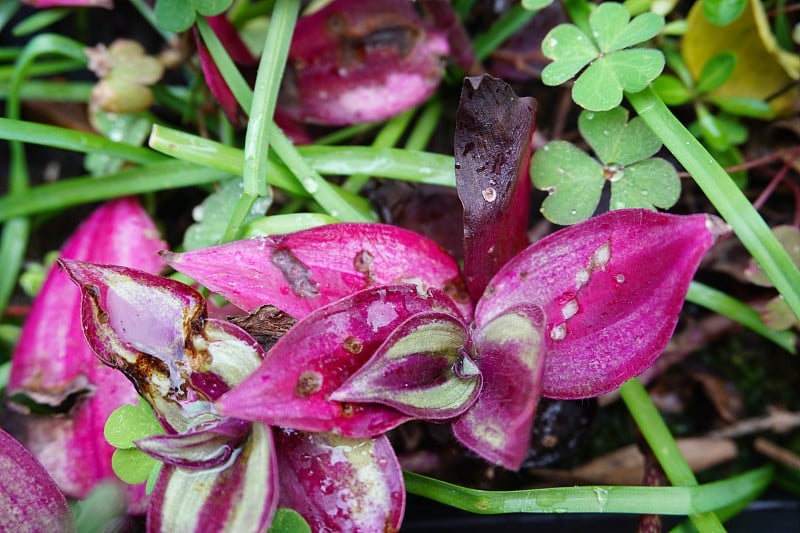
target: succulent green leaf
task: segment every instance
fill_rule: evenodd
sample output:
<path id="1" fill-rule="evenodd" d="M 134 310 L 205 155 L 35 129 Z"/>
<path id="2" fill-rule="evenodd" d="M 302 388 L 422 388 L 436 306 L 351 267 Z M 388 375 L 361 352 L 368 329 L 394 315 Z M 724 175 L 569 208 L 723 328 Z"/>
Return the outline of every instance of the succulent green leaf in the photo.
<path id="1" fill-rule="evenodd" d="M 541 210 L 545 217 L 552 222 L 563 225 L 569 225 L 589 218 L 597 207 L 605 180 L 602 165 L 573 145 L 564 141 L 552 141 L 537 151 L 531 162 L 531 174 L 534 186 L 539 189 L 548 191 L 549 195 L 544 201 Z"/>
<path id="2" fill-rule="evenodd" d="M 606 165 L 628 165 L 647 158 L 658 152 L 661 147 L 661 142 L 640 117 L 636 117 L 627 123 L 628 111 L 620 106 L 608 111 L 596 112 L 584 110 L 579 117 L 578 125 L 580 133 L 592 148 L 599 159 Z"/>
<path id="3" fill-rule="evenodd" d="M 161 463 L 155 459 L 145 454 L 137 449 L 116 449 L 112 457 L 112 467 L 116 475 L 124 482 L 130 484 L 138 484 L 143 483 L 148 480 L 153 469 L 158 467 Z"/>
<path id="4" fill-rule="evenodd" d="M 277 509 L 268 533 L 311 533 L 311 528 L 304 518 L 299 513 L 294 510 L 289 508 L 282 507 Z"/>
<path id="5" fill-rule="evenodd" d="M 571 24 L 563 24 L 556 27 L 547 34 L 542 43 L 542 53 L 553 61 L 542 70 L 542 80 L 544 84 L 552 86 L 559 85 L 571 78 L 598 56 L 598 50 L 587 35 L 577 27 Z"/>
<path id="6" fill-rule="evenodd" d="M 725 83 L 730 77 L 736 65 L 737 60 L 735 54 L 728 52 L 722 52 L 712 57 L 705 63 L 696 83 L 696 89 L 698 93 L 704 93 L 712 91 Z"/>
<path id="7" fill-rule="evenodd" d="M 669 208 L 677 202 L 680 194 L 680 179 L 672 165 L 664 159 L 658 158 L 650 158 L 624 168 L 621 173 L 622 177 L 611 184 L 611 199 L 610 204 L 612 209 L 635 208 L 644 208 L 653 210 L 657 207 L 662 208 Z"/>
<path id="8" fill-rule="evenodd" d="M 748 0 L 702 0 L 702 4 L 703 14 L 709 22 L 718 26 L 725 26 L 736 20 L 742 13 L 747 5 Z"/>
<path id="9" fill-rule="evenodd" d="M 158 26 L 167 31 L 176 32 L 182 32 L 188 30 L 194 23 L 196 16 L 195 8 L 192 3 L 185 0 L 157 0 L 154 11 Z"/>
<path id="10" fill-rule="evenodd" d="M 120 449 L 135 449 L 134 441 L 156 434 L 163 434 L 164 430 L 148 405 L 140 399 L 140 405 L 124 405 L 114 410 L 108 418 L 104 430 L 104 435 L 107 441 L 113 446 Z"/>
<path id="11" fill-rule="evenodd" d="M 665 103 L 670 106 L 676 106 L 684 104 L 690 100 L 692 96 L 690 92 L 684 84 L 675 76 L 667 74 L 663 74 L 654 81 L 652 86 L 654 90 Z"/>

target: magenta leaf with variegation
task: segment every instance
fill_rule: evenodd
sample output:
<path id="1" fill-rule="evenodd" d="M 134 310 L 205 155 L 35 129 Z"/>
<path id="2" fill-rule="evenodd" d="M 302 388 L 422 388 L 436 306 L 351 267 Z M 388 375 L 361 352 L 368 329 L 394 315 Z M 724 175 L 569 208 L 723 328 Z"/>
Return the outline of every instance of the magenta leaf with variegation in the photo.
<path id="1" fill-rule="evenodd" d="M 165 257 L 172 266 L 248 310 L 269 303 L 301 320 L 274 346 L 258 370 L 215 402 L 221 411 L 230 416 L 280 425 L 289 421 L 296 430 L 333 431 L 349 437 L 378 435 L 409 417 L 450 421 L 460 442 L 486 459 L 511 469 L 519 468 L 529 446 L 537 398 L 542 395 L 560 398 L 586 398 L 609 392 L 650 365 L 665 346 L 674 330 L 688 285 L 701 258 L 724 227 L 707 215 L 677 216 L 638 210 L 615 211 L 553 234 L 532 246 L 524 247 L 529 187 L 525 176 L 535 103 L 517 98 L 502 81 L 487 77 L 465 81 L 456 136 L 456 177 L 465 212 L 465 285 L 451 260 L 422 236 L 379 224 L 340 224 Z M 409 285 L 409 304 L 395 299 L 405 280 L 425 291 L 415 295 Z M 424 303 L 438 300 L 436 288 L 453 297 L 449 312 L 441 302 L 433 309 Z M 380 411 L 379 419 L 366 416 Z"/>
<path id="2" fill-rule="evenodd" d="M 437 88 L 444 74 L 443 57 L 450 53 L 447 39 L 443 33 L 425 23 L 409 0 L 334 0 L 319 10 L 297 21 L 288 58 L 288 66 L 279 101 L 279 108 L 296 120 L 332 125 L 342 125 L 384 120 L 425 101 Z"/>
<path id="3" fill-rule="evenodd" d="M 263 531 L 270 523 L 279 501 L 279 478 L 297 476 L 290 470 L 304 468 L 296 456 L 296 446 L 276 448 L 272 428 L 262 423 L 251 423 L 219 413 L 214 401 L 257 369 L 265 356 L 263 349 L 249 334 L 232 323 L 207 317 L 205 300 L 195 290 L 179 282 L 123 267 L 66 260 L 59 262 L 82 291 L 82 315 L 86 338 L 99 360 L 116 369 L 129 378 L 154 411 L 166 432 L 134 441 L 138 449 L 165 463 L 159 474 L 147 513 L 148 531 Z M 313 528 L 320 517 L 333 516 L 351 520 L 367 530 L 399 527 L 404 505 L 401 471 L 387 443 L 380 439 L 355 439 L 346 445 L 371 452 L 352 453 L 352 465 L 345 460 L 334 468 L 317 470 L 315 481 L 320 486 L 335 485 L 354 495 L 344 503 L 317 499 L 305 503 L 288 494 L 280 499 L 294 501 Z M 304 449 L 311 455 L 323 456 L 331 450 L 332 437 L 309 435 Z M 367 479 L 358 473 L 371 466 L 373 474 Z M 385 499 L 376 498 L 375 490 L 385 488 Z M 440 300 L 452 308 L 449 298 L 441 294 Z M 285 431 L 275 429 L 279 437 Z M 304 380 L 301 385 L 314 386 Z"/>
<path id="4" fill-rule="evenodd" d="M 76 531 L 71 511 L 63 494 L 45 469 L 26 448 L 0 428 L 0 510 L 0 531 L 47 531 L 70 532 Z"/>
<path id="5" fill-rule="evenodd" d="M 64 273 L 55 267 L 48 275 L 25 323 L 13 356 L 7 391 L 10 408 L 22 414 L 19 436 L 68 496 L 84 499 L 96 484 L 105 479 L 115 479 L 110 462 L 114 449 L 103 437 L 103 424 L 112 411 L 122 404 L 137 404 L 136 391 L 123 376 L 107 368 L 97 360 L 83 338 L 79 309 L 81 294 Z M 133 266 L 155 274 L 164 265 L 155 252 L 165 246 L 154 224 L 135 199 L 119 199 L 103 205 L 87 218 L 64 245 L 61 252 L 61 257 Z M 136 510 L 144 495 L 143 486 L 131 489 L 131 510 Z M 38 412 L 45 411 L 53 414 L 30 414 L 32 406 Z"/>

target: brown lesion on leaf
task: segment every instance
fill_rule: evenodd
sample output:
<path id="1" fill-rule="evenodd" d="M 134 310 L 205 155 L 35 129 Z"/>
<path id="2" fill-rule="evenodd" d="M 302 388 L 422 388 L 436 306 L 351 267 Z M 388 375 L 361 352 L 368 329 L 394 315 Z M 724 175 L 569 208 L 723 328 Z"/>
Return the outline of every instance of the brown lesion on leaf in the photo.
<path id="1" fill-rule="evenodd" d="M 343 343 L 343 348 L 349 353 L 355 355 L 361 352 L 363 348 L 363 345 L 361 341 L 354 337 L 350 336 L 345 339 Z"/>
<path id="2" fill-rule="evenodd" d="M 323 382 L 323 377 L 321 373 L 314 371 L 303 371 L 298 378 L 295 390 L 296 397 L 307 397 L 321 390 Z"/>
<path id="3" fill-rule="evenodd" d="M 348 402 L 341 402 L 340 404 L 341 412 L 343 417 L 348 418 L 352 417 L 355 413 L 355 408 L 353 404 Z"/>
<path id="4" fill-rule="evenodd" d="M 354 269 L 364 277 L 365 286 L 369 286 L 374 280 L 372 269 L 374 262 L 374 258 L 372 254 L 366 250 L 361 249 L 354 257 L 353 264 Z"/>
<path id="5" fill-rule="evenodd" d="M 287 248 L 276 248 L 271 255 L 271 261 L 281 272 L 295 295 L 302 298 L 311 298 L 318 297 L 320 294 L 317 284 L 314 280 L 310 269 L 298 258 Z"/>
<path id="6" fill-rule="evenodd" d="M 407 18 L 392 12 L 371 13 L 367 16 L 349 17 L 346 13 L 337 12 L 330 15 L 325 22 L 326 31 L 339 41 L 339 56 L 338 67 L 344 69 L 355 68 L 366 62 L 368 56 L 376 54 L 383 56 L 394 56 L 401 59 L 408 55 L 422 35 L 420 28 L 414 27 Z"/>
<path id="7" fill-rule="evenodd" d="M 232 317 L 228 317 L 229 321 L 243 329 L 248 333 L 267 351 L 285 334 L 297 323 L 297 319 L 280 310 L 276 307 L 272 305 L 265 305 L 258 308 L 247 316 Z"/>

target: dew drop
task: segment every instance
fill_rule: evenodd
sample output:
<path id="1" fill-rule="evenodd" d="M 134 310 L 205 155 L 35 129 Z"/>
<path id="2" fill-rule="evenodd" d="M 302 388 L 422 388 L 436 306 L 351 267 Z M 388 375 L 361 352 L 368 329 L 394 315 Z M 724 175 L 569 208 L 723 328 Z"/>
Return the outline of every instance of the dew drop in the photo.
<path id="1" fill-rule="evenodd" d="M 482 195 L 487 202 L 493 202 L 496 200 L 497 194 L 496 190 L 492 187 L 488 187 L 482 190 Z"/>
<path id="2" fill-rule="evenodd" d="M 307 177 L 302 180 L 303 186 L 309 194 L 313 194 L 317 192 L 319 187 L 317 181 L 312 177 Z"/>
<path id="3" fill-rule="evenodd" d="M 556 341 L 563 340 L 566 336 L 566 332 L 567 332 L 565 323 L 562 323 L 555 326 L 551 329 L 550 335 L 552 340 Z"/>
<path id="4" fill-rule="evenodd" d="M 562 309 L 562 316 L 566 321 L 576 315 L 579 310 L 578 302 L 574 298 L 565 303 Z"/>
<path id="5" fill-rule="evenodd" d="M 593 490 L 595 493 L 598 505 L 599 511 L 602 512 L 604 511 L 608 501 L 609 495 L 608 490 L 600 487 L 594 487 Z"/>
<path id="6" fill-rule="evenodd" d="M 577 210 L 576 209 L 572 209 L 570 212 L 571 215 L 575 216 L 577 214 Z"/>
<path id="7" fill-rule="evenodd" d="M 615 277 L 616 282 L 621 284 L 625 282 L 625 278 L 624 274 L 617 274 Z"/>

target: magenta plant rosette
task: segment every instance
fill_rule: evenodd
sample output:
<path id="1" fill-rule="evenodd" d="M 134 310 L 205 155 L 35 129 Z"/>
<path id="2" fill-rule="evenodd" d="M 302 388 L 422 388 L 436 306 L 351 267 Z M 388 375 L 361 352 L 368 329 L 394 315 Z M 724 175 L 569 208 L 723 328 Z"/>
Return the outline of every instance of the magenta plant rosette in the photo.
<path id="1" fill-rule="evenodd" d="M 301 320 L 277 342 L 259 368 L 215 403 L 224 415 L 308 431 L 326 431 L 359 438 L 380 434 L 412 418 L 452 422 L 455 434 L 463 444 L 491 462 L 516 470 L 527 452 L 537 397 L 582 398 L 608 393 L 649 366 L 664 348 L 674 330 L 688 285 L 702 256 L 724 229 L 716 218 L 705 215 L 677 216 L 641 210 L 621 210 L 602 215 L 574 227 L 563 229 L 525 249 L 498 271 L 475 306 L 458 291 L 455 300 L 442 291 L 440 268 L 425 270 L 426 261 L 414 261 L 415 285 L 408 285 L 409 272 L 392 270 L 407 250 L 394 244 L 416 239 L 418 250 L 437 250 L 431 241 L 399 228 L 377 224 L 336 224 L 278 237 L 262 237 L 182 254 L 164 254 L 168 263 L 246 310 L 270 302 Z M 336 252 L 323 261 L 315 243 L 337 242 Z M 276 270 L 275 257 L 292 253 L 292 271 Z M 358 257 L 382 258 L 365 276 Z M 303 290 L 297 288 L 296 276 L 303 278 Z M 446 274 L 449 287 L 458 283 Z"/>
<path id="2" fill-rule="evenodd" d="M 315 530 L 351 525 L 371 529 L 385 524 L 397 529 L 402 518 L 405 499 L 400 468 L 386 437 L 358 439 L 279 428 L 220 415 L 214 401 L 258 368 L 266 354 L 247 332 L 227 321 L 207 317 L 205 300 L 195 290 L 179 282 L 123 267 L 64 260 L 60 263 L 83 293 L 82 317 L 86 338 L 100 361 L 120 371 L 131 380 L 157 416 L 166 433 L 135 441 L 137 448 L 164 463 L 147 508 L 148 531 L 205 530 L 263 531 L 270 523 L 278 505 L 299 510 Z"/>
<path id="3" fill-rule="evenodd" d="M 84 340 L 79 312 L 81 293 L 56 267 L 48 274 L 28 316 L 13 354 L 7 390 L 8 404 L 11 410 L 21 415 L 17 435 L 45 467 L 64 493 L 73 498 L 84 498 L 102 480 L 116 478 L 110 465 L 114 448 L 107 443 L 103 435 L 103 426 L 108 415 L 122 404 L 137 404 L 136 391 L 123 376 L 110 370 L 98 361 Z M 159 272 L 165 264 L 154 253 L 165 246 L 154 224 L 135 199 L 125 198 L 106 203 L 97 209 L 84 221 L 63 246 L 60 257 L 132 266 L 151 273 Z M 130 510 L 143 510 L 144 487 L 130 487 Z M 34 412 L 43 410 L 51 414 L 35 414 L 30 411 L 35 407 Z"/>

